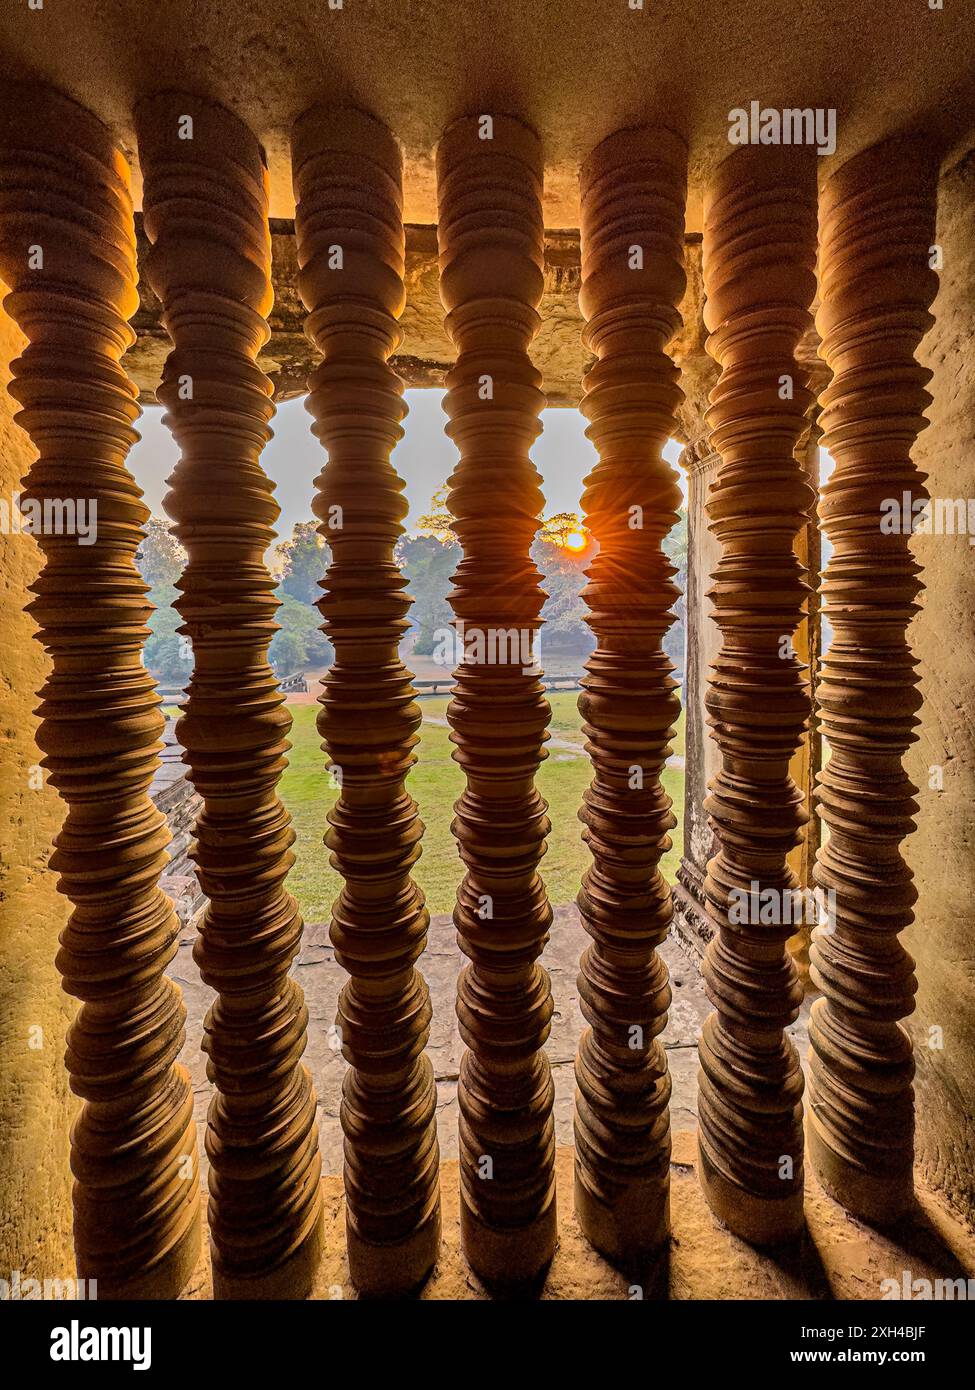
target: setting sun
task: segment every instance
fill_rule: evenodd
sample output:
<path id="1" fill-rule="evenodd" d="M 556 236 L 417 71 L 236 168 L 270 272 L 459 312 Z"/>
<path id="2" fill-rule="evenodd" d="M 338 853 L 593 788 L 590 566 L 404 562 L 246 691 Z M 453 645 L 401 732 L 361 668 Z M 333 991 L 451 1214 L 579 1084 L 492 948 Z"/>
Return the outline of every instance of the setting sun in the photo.
<path id="1" fill-rule="evenodd" d="M 580 531 L 572 531 L 565 536 L 563 544 L 566 549 L 574 551 L 579 551 L 585 548 L 587 543 L 586 537 Z"/>

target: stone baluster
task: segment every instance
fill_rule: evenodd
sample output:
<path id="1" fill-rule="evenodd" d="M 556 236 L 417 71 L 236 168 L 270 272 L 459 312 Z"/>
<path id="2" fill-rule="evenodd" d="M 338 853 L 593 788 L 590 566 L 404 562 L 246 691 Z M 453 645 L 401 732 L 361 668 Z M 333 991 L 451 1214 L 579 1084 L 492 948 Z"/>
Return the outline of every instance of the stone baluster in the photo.
<path id="1" fill-rule="evenodd" d="M 678 517 L 681 495 L 674 471 L 660 456 L 682 397 L 676 368 L 664 350 L 681 323 L 677 307 L 684 291 L 683 232 L 687 152 L 683 141 L 670 131 L 645 129 L 621 131 L 598 146 L 582 171 L 582 310 L 587 322 L 586 341 L 598 360 L 584 380 L 583 412 L 601 460 L 585 480 L 582 503 L 586 527 L 598 545 L 584 593 L 597 646 L 589 660 L 579 704 L 594 774 L 580 814 L 593 860 L 578 899 L 583 925 L 594 941 L 582 958 L 578 990 L 587 1022 L 576 1061 L 575 1206 L 584 1233 L 605 1256 L 638 1272 L 669 1237 L 670 1081 L 661 1034 L 671 997 L 666 967 L 656 951 L 668 932 L 673 912 L 671 893 L 657 866 L 676 821 L 660 781 L 680 707 L 671 666 L 661 647 L 678 593 L 661 543 Z"/>
<path id="2" fill-rule="evenodd" d="M 815 289 L 816 219 L 816 158 L 811 150 L 747 146 L 726 159 L 716 173 L 705 212 L 705 279 L 710 351 L 722 368 L 707 417 L 720 462 L 706 511 L 722 550 L 709 593 L 722 640 L 706 696 L 709 723 L 722 757 L 705 804 L 719 847 L 708 865 L 705 892 L 719 931 L 707 950 L 703 970 L 708 996 L 716 1010 L 705 1022 L 700 1046 L 699 1171 L 705 1193 L 716 1214 L 737 1234 L 762 1245 L 795 1238 L 803 1223 L 802 1077 L 796 1049 L 783 1030 L 796 1019 L 803 992 L 785 943 L 794 932 L 797 880 L 787 861 L 808 815 L 788 769 L 809 717 L 809 694 L 792 643 L 807 591 L 794 543 L 815 499 L 795 454 L 812 398 L 795 355 Z"/>
<path id="3" fill-rule="evenodd" d="M 174 345 L 158 393 L 181 454 L 165 504 L 189 556 L 177 605 L 193 654 L 192 676 L 177 729 L 194 786 L 203 799 L 193 852 L 202 888 L 209 900 L 194 951 L 203 979 L 218 993 L 205 1021 L 204 1047 L 215 1092 L 208 1117 L 209 1213 L 215 1293 L 221 1297 L 301 1297 L 309 1291 L 320 1252 L 322 1215 L 315 1092 L 302 1058 L 308 1017 L 300 988 L 287 972 L 301 942 L 301 917 L 283 882 L 293 862 L 291 820 L 275 791 L 287 752 L 290 721 L 267 658 L 277 601 L 264 557 L 279 510 L 259 461 L 273 412 L 270 384 L 256 359 L 269 334 L 265 317 L 272 303 L 267 175 L 262 152 L 253 135 L 230 112 L 193 97 L 170 92 L 141 103 L 135 112 L 144 180 L 144 223 L 151 245 L 146 268 Z"/>
<path id="4" fill-rule="evenodd" d="M 309 311 L 308 331 L 325 359 L 310 378 L 308 407 L 329 458 L 316 482 L 314 509 L 332 554 L 319 607 L 336 656 L 325 682 L 318 727 L 340 794 L 328 817 L 327 845 L 344 882 L 330 924 L 337 959 L 351 975 L 340 996 L 338 1018 L 343 1053 L 351 1065 L 342 1088 L 347 1230 L 351 1276 L 362 1294 L 405 1293 L 423 1281 L 438 1255 L 440 1227 L 436 1092 L 431 1062 L 424 1052 L 432 1017 L 427 986 L 415 965 L 424 948 L 429 918 L 421 892 L 411 877 L 424 830 L 404 781 L 414 762 L 421 717 L 409 673 L 398 656 L 410 603 L 394 553 L 407 511 L 403 482 L 389 463 L 390 452 L 403 433 L 402 382 L 386 361 L 401 339 L 397 321 L 405 304 L 401 155 L 390 132 L 358 111 L 316 108 L 299 120 L 293 138 L 300 295 Z"/>
<path id="5" fill-rule="evenodd" d="M 823 612 L 834 632 L 817 689 L 827 763 L 819 779 L 818 801 L 830 836 L 818 855 L 816 877 L 828 918 L 814 933 L 810 975 L 824 996 L 813 1005 L 807 1133 L 811 1162 L 823 1186 L 857 1216 L 883 1224 L 901 1217 L 913 1201 L 913 1060 L 910 1039 L 899 1021 L 914 1009 L 914 964 L 897 937 L 912 921 L 916 890 L 900 844 L 914 828 L 915 788 L 904 771 L 902 757 L 914 741 L 921 699 L 907 634 L 921 586 L 910 542 L 911 512 L 901 513 L 905 497 L 924 503 L 924 477 L 911 462 L 911 451 L 931 398 L 924 388 L 932 375 L 916 361 L 916 348 L 933 320 L 928 311 L 938 283 L 928 259 L 935 234 L 937 168 L 921 144 L 880 145 L 849 162 L 827 184 L 821 209 L 821 307 L 816 321 L 833 379 L 822 394 L 824 441 L 836 464 L 821 499 L 820 517 L 832 549 L 823 585 Z M 894 499 L 903 525 L 892 527 L 886 499 Z"/>
<path id="6" fill-rule="evenodd" d="M 460 977 L 457 1008 L 465 1051 L 459 1077 L 462 1232 L 465 1251 L 474 1271 L 490 1285 L 533 1281 L 547 1267 L 556 1243 L 553 1084 L 544 1051 L 553 1009 L 548 976 L 537 962 L 553 918 L 537 868 L 550 826 L 546 805 L 534 785 L 550 715 L 534 653 L 544 596 L 529 552 L 543 502 L 538 473 L 528 458 L 544 399 L 528 353 L 543 285 L 542 158 L 536 134 L 510 116 L 463 117 L 445 132 L 437 152 L 441 293 L 458 357 L 447 378 L 448 433 L 459 449 L 461 459 L 449 481 L 448 504 L 463 552 L 451 595 L 460 653 L 448 718 L 466 783 L 452 827 L 465 868 L 454 916 L 461 948 L 471 961 Z"/>
<path id="7" fill-rule="evenodd" d="M 97 1282 L 98 1297 L 176 1297 L 200 1252 L 199 1199 L 193 1100 L 187 1072 L 175 1063 L 183 1042 L 184 1011 L 179 990 L 163 973 L 177 949 L 178 919 L 158 883 L 169 840 L 165 819 L 148 797 L 164 723 L 159 698 L 141 659 L 151 607 L 134 560 L 149 512 L 125 463 L 139 413 L 137 394 L 119 362 L 136 338 L 127 321 L 137 307 L 135 242 L 128 168 L 108 132 L 89 113 L 46 88 L 6 89 L 0 121 L 0 274 L 11 290 L 4 304 L 30 344 L 13 366 L 12 394 L 22 407 L 17 417 L 39 452 L 19 503 L 25 519 L 38 512 L 61 521 L 34 529 L 45 559 L 30 608 L 52 667 L 41 694 L 38 740 L 48 778 L 67 806 L 50 864 L 73 908 L 56 961 L 67 991 L 83 1002 L 69 1032 L 66 1059 L 72 1089 L 85 1101 L 70 1136 L 78 1275 Z"/>

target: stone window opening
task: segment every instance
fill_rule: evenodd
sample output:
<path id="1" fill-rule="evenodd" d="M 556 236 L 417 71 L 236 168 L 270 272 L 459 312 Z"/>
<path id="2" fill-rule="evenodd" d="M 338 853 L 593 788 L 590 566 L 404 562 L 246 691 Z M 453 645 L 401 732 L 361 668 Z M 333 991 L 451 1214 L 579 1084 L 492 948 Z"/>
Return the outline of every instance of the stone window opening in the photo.
<path id="1" fill-rule="evenodd" d="M 270 219 L 269 160 L 255 132 L 233 111 L 182 92 L 145 95 L 134 109 L 143 212 L 134 221 L 129 162 L 96 116 L 51 88 L 34 88 L 0 128 L 0 272 L 8 289 L 10 430 L 24 429 L 35 449 L 23 497 L 48 501 L 71 475 L 98 500 L 102 539 L 89 548 L 46 533 L 30 611 L 51 666 L 31 668 L 45 775 L 66 806 L 49 865 L 70 905 L 55 965 L 80 1008 L 66 1030 L 66 1076 L 80 1105 L 70 1137 L 76 1182 L 70 1226 L 79 1277 L 97 1277 L 105 1295 L 319 1296 L 323 1251 L 341 1248 L 350 1289 L 382 1297 L 416 1291 L 437 1266 L 446 1216 L 459 1219 L 462 1256 L 484 1292 L 537 1291 L 560 1269 L 559 1231 L 574 1221 L 605 1287 L 666 1291 L 672 1222 L 705 1201 L 715 1226 L 762 1251 L 856 1219 L 875 1225 L 918 1218 L 944 1076 L 901 1021 L 929 1001 L 899 934 L 914 944 L 914 870 L 902 850 L 918 815 L 930 849 L 931 801 L 915 802 L 917 754 L 934 760 L 920 694 L 932 695 L 930 629 L 921 671 L 909 635 L 921 586 L 913 538 L 877 526 L 883 491 L 924 487 L 914 447 L 928 408 L 946 429 L 924 353 L 939 286 L 928 258 L 939 211 L 958 197 L 918 140 L 880 142 L 839 163 L 820 189 L 815 154 L 754 146 L 732 152 L 708 177 L 702 234 L 685 232 L 689 148 L 667 127 L 619 127 L 580 160 L 581 231 L 545 230 L 542 140 L 520 116 L 459 117 L 437 145 L 438 226 L 403 225 L 403 155 L 395 133 L 363 110 L 310 106 L 291 131 L 296 219 Z M 568 1091 L 554 1086 L 549 1041 L 558 1003 L 546 965 L 566 908 L 546 892 L 544 850 L 551 819 L 538 775 L 549 716 L 541 673 L 518 653 L 459 662 L 446 716 L 463 781 L 451 820 L 460 858 L 452 924 L 430 924 L 416 869 L 423 830 L 409 783 L 422 718 L 398 651 L 410 608 L 395 555 L 406 510 L 391 454 L 402 431 L 404 385 L 440 385 L 457 458 L 447 500 L 461 552 L 449 604 L 466 629 L 538 633 L 544 601 L 532 545 L 542 499 L 530 454 L 544 404 L 581 405 L 598 458 L 582 494 L 583 524 L 597 541 L 585 596 L 594 639 L 581 698 L 591 776 L 578 808 L 591 858 L 577 901 L 585 931 Z M 280 786 L 290 721 L 270 651 L 276 587 L 265 560 L 277 512 L 262 456 L 277 399 L 300 393 L 307 375 L 311 431 L 322 445 L 312 504 L 321 524 L 338 515 L 320 612 L 333 650 L 317 725 L 339 788 L 321 827 L 342 883 L 327 935 L 307 930 L 289 881 L 295 832 Z M 192 853 L 206 905 L 185 933 L 212 997 L 194 1045 L 214 1091 L 204 1120 L 181 1056 L 189 979 L 170 965 L 184 932 L 160 883 L 175 825 L 157 779 L 163 713 L 143 657 L 149 612 L 136 560 L 149 514 L 127 464 L 141 400 L 162 403 L 179 447 L 168 507 L 187 557 L 177 600 L 194 659 L 180 733 L 197 795 Z M 676 595 L 662 548 L 682 496 L 664 447 L 682 442 L 689 520 L 683 846 L 673 894 L 659 867 L 672 821 L 663 775 L 680 702 L 662 646 Z M 696 1052 L 696 1147 L 673 1094 L 682 1048 L 665 1046 L 682 949 L 703 946 L 708 1015 L 685 1050 Z M 808 958 L 779 910 L 790 892 L 815 886 L 837 896 L 836 920 L 819 923 Z M 430 994 L 454 929 L 466 963 L 455 984 L 460 1046 L 442 1036 L 453 979 Z M 302 970 L 334 954 L 334 1023 L 302 994 Z M 322 1127 L 344 1143 L 343 1200 L 322 1170 Z M 440 1164 L 437 1106 L 457 1109 L 457 1159 Z M 341 1054 L 348 1069 L 323 1107 L 315 1080 Z M 33 253 L 43 216 L 49 228 L 57 281 Z M 556 1142 L 572 1108 L 575 1148 Z M 210 1166 L 201 1194 L 197 1130 Z M 834 467 L 820 487 L 820 447 Z"/>

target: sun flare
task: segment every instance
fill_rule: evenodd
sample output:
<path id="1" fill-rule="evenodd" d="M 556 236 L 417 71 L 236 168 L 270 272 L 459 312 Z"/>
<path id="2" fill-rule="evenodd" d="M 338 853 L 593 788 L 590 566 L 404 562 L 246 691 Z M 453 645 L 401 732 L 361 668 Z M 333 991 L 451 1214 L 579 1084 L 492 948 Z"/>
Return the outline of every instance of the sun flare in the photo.
<path id="1" fill-rule="evenodd" d="M 565 548 L 571 551 L 580 551 L 586 547 L 587 541 L 585 536 L 579 531 L 572 531 L 565 536 L 563 544 Z"/>

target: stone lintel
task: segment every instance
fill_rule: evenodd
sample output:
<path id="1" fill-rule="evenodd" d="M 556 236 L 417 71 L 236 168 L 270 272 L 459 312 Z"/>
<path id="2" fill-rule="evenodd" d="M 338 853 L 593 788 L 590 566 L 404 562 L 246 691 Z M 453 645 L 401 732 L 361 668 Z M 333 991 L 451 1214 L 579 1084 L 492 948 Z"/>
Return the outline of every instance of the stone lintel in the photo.
<path id="1" fill-rule="evenodd" d="M 549 407 L 576 407 L 582 397 L 582 377 L 593 359 L 582 343 L 583 322 L 579 308 L 580 254 L 578 230 L 547 230 L 545 234 L 544 290 L 540 308 L 541 326 L 532 348 L 532 358 L 541 375 Z M 456 355 L 445 330 L 440 300 L 436 228 L 427 224 L 406 226 L 406 307 L 401 320 L 404 340 L 390 361 L 409 388 L 441 388 Z M 307 374 L 319 363 L 318 353 L 304 334 L 305 312 L 295 287 L 298 267 L 293 220 L 271 219 L 274 304 L 269 317 L 271 337 L 258 362 L 272 380 L 276 402 L 305 395 Z M 670 349 L 683 374 L 684 402 L 680 409 L 678 439 L 699 439 L 703 429 L 703 412 L 717 372 L 705 349 L 700 233 L 685 236 L 687 290 L 680 308 L 684 323 Z M 148 247 L 139 213 L 136 217 L 140 280 L 140 306 L 132 322 L 139 338 L 126 357 L 126 368 L 138 387 L 142 405 L 157 404 L 156 391 L 171 344 L 162 322 L 161 307 L 144 274 L 144 258 Z"/>

